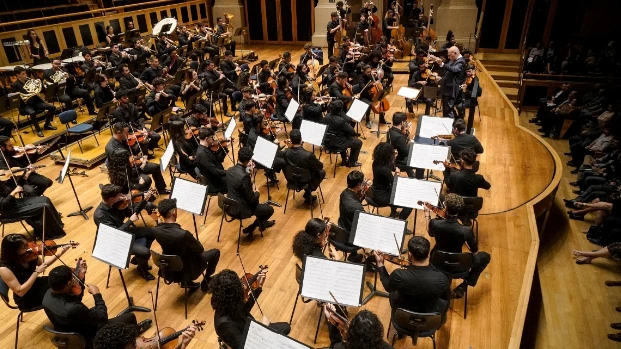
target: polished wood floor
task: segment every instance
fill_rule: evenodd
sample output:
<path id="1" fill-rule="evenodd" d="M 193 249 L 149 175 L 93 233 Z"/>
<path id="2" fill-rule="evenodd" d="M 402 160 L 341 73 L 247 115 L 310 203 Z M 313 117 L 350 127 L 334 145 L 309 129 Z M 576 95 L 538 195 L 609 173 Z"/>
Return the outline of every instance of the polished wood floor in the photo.
<path id="1" fill-rule="evenodd" d="M 488 349 L 507 348 L 515 333 L 514 321 L 524 306 L 523 288 L 528 280 L 527 266 L 531 264 L 533 238 L 528 205 L 523 205 L 547 187 L 552 180 L 554 163 L 547 150 L 536 137 L 515 126 L 511 110 L 503 106 L 501 94 L 486 80 L 481 79 L 485 92 L 481 100 L 481 121 L 475 120 L 476 133 L 486 150 L 481 157 L 481 171 L 492 184 L 492 190 L 481 194 L 485 197 L 484 214 L 480 218 L 480 249 L 490 253 L 493 259 L 476 287 L 469 291 L 467 319 L 463 320 L 463 300 L 454 301 L 448 322 L 437 334 L 438 348 L 465 348 Z M 261 264 L 270 266 L 264 292 L 259 300 L 262 309 L 272 321 L 288 321 L 296 295 L 295 264 L 300 262 L 291 253 L 292 236 L 305 225 L 310 216 L 309 210 L 298 195 L 294 201 L 290 198 L 286 216 L 278 207 L 274 216 L 278 224 L 265 232 L 265 237 L 242 243 L 240 251 L 247 269 L 254 270 Z M 217 348 L 217 338 L 212 326 L 213 312 L 210 305 L 210 297 L 199 290 L 190 296 L 188 321 L 183 316 L 183 291 L 178 286 L 161 284 L 157 315 L 160 326 L 183 327 L 192 319 L 207 320 L 206 330 L 197 334 L 190 348 Z M 100 286 L 110 316 L 114 316 L 127 305 L 118 273 L 112 275 L 109 289 L 104 289 L 108 268 L 90 256 L 94 240 L 95 228 L 92 218 L 87 221 L 80 217 L 64 218 L 68 239 L 80 241 L 81 246 L 67 253 L 65 260 L 69 262 L 78 257 L 84 257 L 89 265 L 87 280 Z M 197 217 L 200 241 L 208 248 L 219 248 L 222 254 L 218 270 L 228 268 L 241 273 L 241 267 L 235 254 L 237 239 L 237 225 L 224 223 L 221 242 L 216 243 L 221 213 L 212 201 L 205 226 L 201 225 L 203 217 Z M 326 323 L 322 322 L 317 343 L 312 344 L 319 310 L 313 303 L 305 304 L 300 302 L 293 320 L 291 336 L 314 347 L 329 346 Z M 20 329 L 20 348 L 53 348 L 41 327 L 48 322 L 43 311 L 26 315 Z M 100 200 L 98 183 L 107 183 L 107 176 L 96 167 L 86 171 L 88 178 L 75 177 L 74 181 L 82 206 L 96 206 Z M 345 186 L 346 168 L 338 168 L 336 178 L 329 176 L 322 184 L 325 201 L 323 215 L 338 219 L 338 196 Z M 155 283 L 142 280 L 132 267 L 123 273 L 136 304 L 152 308 L 148 290 L 155 290 Z M 55 185 L 46 193 L 65 216 L 78 208 L 68 183 Z M 1 307 L 0 316 L 4 321 L 0 324 L 0 346 L 7 349 L 13 345 L 17 312 Z M 371 175 L 372 150 L 381 140 L 363 126 L 366 136 L 360 160 L 364 174 Z M 261 59 L 272 59 L 285 50 L 290 50 L 296 60 L 301 50 L 297 47 L 273 46 L 252 46 Z M 387 329 L 390 315 L 388 299 L 375 298 L 362 308 L 376 312 Z M 284 204 L 286 194 L 284 178 L 281 174 L 280 190 L 271 190 L 273 200 Z M 48 159 L 41 162 L 49 166 L 40 171 L 54 179 L 61 168 Z M 393 111 L 402 110 L 405 102 L 394 91 L 389 97 Z M 181 213 L 179 223 L 186 229 L 193 231 L 192 218 L 189 213 Z M 417 214 L 416 235 L 427 235 L 423 214 Z M 266 189 L 263 175 L 257 177 L 262 200 L 266 200 Z M 395 89 L 407 83 L 407 75 L 396 75 Z M 432 348 L 431 339 L 419 339 L 418 348 Z M 396 343 L 396 348 L 408 348 L 413 346 L 408 339 Z M 22 231 L 17 224 L 6 227 L 6 233 Z M 321 157 L 329 173 L 333 168 L 327 157 Z M 152 313 L 136 313 L 139 320 L 152 317 Z M 92 297 L 85 295 L 84 302 L 89 306 L 93 304 Z M 260 311 L 255 307 L 253 315 L 258 316 Z M 372 274 L 367 274 L 367 280 L 372 281 Z M 224 167 L 231 166 L 227 159 Z M 160 250 L 155 243 L 152 249 Z"/>

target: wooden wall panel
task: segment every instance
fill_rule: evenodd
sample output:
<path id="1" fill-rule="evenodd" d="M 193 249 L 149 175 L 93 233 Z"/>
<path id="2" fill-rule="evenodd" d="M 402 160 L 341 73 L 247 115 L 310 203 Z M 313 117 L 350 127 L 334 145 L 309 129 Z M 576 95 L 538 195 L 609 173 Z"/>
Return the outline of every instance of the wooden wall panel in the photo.
<path id="1" fill-rule="evenodd" d="M 285 44 L 294 43 L 298 44 L 310 41 L 312 38 L 314 23 L 314 0 L 245 0 L 246 25 L 249 29 L 249 38 L 251 43 L 272 43 Z M 262 15 L 252 15 L 260 13 Z"/>

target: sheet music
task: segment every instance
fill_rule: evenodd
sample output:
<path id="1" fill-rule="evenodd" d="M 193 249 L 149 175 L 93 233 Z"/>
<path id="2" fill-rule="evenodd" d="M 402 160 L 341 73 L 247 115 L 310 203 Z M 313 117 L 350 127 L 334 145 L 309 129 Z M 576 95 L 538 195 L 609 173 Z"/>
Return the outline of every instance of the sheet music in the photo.
<path id="1" fill-rule="evenodd" d="M 227 127 L 224 134 L 225 139 L 231 139 L 231 137 L 236 127 L 237 123 L 235 119 L 236 118 L 231 118 Z"/>
<path id="2" fill-rule="evenodd" d="M 207 186 L 206 186 L 180 178 L 175 178 L 170 197 L 172 199 L 177 199 L 177 206 L 178 208 L 192 213 L 198 215 L 202 215 L 207 191 Z"/>
<path id="3" fill-rule="evenodd" d="M 299 104 L 297 101 L 292 98 L 289 103 L 289 104 L 285 113 L 285 117 L 290 121 L 288 122 L 292 122 L 298 110 Z"/>
<path id="4" fill-rule="evenodd" d="M 267 348 L 274 349 L 308 349 L 311 348 L 298 342 L 286 336 L 277 333 L 261 325 L 254 320 L 250 320 L 245 338 L 244 349 L 263 349 Z"/>
<path id="5" fill-rule="evenodd" d="M 357 211 L 354 217 L 354 225 L 352 231 L 354 235 L 353 245 L 374 250 L 379 250 L 392 255 L 399 256 L 405 230 L 407 222 L 400 220 Z"/>
<path id="6" fill-rule="evenodd" d="M 417 204 L 418 201 L 428 202 L 434 205 L 438 205 L 442 182 L 420 180 L 411 178 L 399 177 L 395 177 L 395 181 L 393 184 L 393 191 L 391 197 L 391 204 L 423 210 L 423 206 Z"/>
<path id="7" fill-rule="evenodd" d="M 430 138 L 437 135 L 442 134 L 442 135 L 451 134 L 452 130 L 452 124 L 455 120 L 451 118 L 433 117 L 424 115 L 420 120 L 421 126 L 418 135 L 420 137 L 426 138 Z"/>
<path id="8" fill-rule="evenodd" d="M 270 169 L 272 168 L 273 162 L 276 154 L 278 150 L 278 145 L 265 139 L 261 137 L 257 137 L 257 141 L 254 148 L 254 153 L 252 159 L 253 160 Z"/>
<path id="9" fill-rule="evenodd" d="M 302 120 L 300 131 L 303 141 L 317 146 L 321 146 L 324 138 L 327 127 L 327 125 L 322 124 L 306 120 Z"/>
<path id="10" fill-rule="evenodd" d="M 358 99 L 354 99 L 352 104 L 350 108 L 347 112 L 346 115 L 354 120 L 360 123 L 370 105 Z"/>
<path id="11" fill-rule="evenodd" d="M 100 224 L 98 228 L 95 244 L 92 254 L 93 257 L 116 268 L 123 269 L 128 269 L 129 256 L 133 240 L 133 235 L 128 233 L 108 226 L 104 224 Z"/>
<path id="12" fill-rule="evenodd" d="M 400 96 L 410 99 L 417 99 L 421 91 L 420 89 L 413 88 L 405 86 L 402 86 L 399 90 L 397 95 Z"/>
<path id="13" fill-rule="evenodd" d="M 160 170 L 163 172 L 167 169 L 168 165 L 174 154 L 174 148 L 172 139 L 171 139 L 164 153 L 160 159 Z"/>
<path id="14" fill-rule="evenodd" d="M 61 171 L 61 173 L 59 183 L 62 184 L 63 182 L 69 167 L 71 155 L 71 151 L 70 149 L 67 155 L 65 163 Z"/>
<path id="15" fill-rule="evenodd" d="M 334 296 L 341 304 L 351 306 L 360 306 L 362 291 L 362 281 L 364 277 L 364 265 L 340 262 L 322 258 L 307 256 L 305 260 L 303 277 L 301 295 L 307 298 L 311 298 L 331 303 L 335 303 L 330 294 L 331 291 Z"/>
<path id="16" fill-rule="evenodd" d="M 435 164 L 432 162 L 435 160 L 443 161 L 449 158 L 448 157 L 450 147 L 446 146 L 422 144 L 416 143 L 411 143 L 408 165 L 412 167 L 435 170 L 443 171 L 445 168 L 442 162 Z"/>

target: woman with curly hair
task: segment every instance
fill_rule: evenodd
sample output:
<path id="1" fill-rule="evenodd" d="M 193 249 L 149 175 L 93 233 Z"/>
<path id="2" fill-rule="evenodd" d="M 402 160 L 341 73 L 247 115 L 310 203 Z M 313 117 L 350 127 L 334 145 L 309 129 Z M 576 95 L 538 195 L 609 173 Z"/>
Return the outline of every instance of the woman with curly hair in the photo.
<path id="1" fill-rule="evenodd" d="M 152 181 L 148 175 L 142 174 L 138 174 L 135 168 L 131 166 L 129 161 L 130 157 L 130 153 L 128 151 L 119 148 L 112 153 L 112 155 L 108 157 L 107 164 L 108 174 L 110 183 L 121 187 L 122 192 L 126 193 L 132 190 L 146 191 L 151 187 Z"/>
<path id="2" fill-rule="evenodd" d="M 331 347 L 335 349 L 391 349 L 394 348 L 383 340 L 384 330 L 383 325 L 377 316 L 373 313 L 367 310 L 362 310 L 351 319 L 346 335 L 346 341 L 344 342 L 332 343 Z M 330 312 L 324 309 L 326 316 L 330 316 Z M 329 305 L 329 307 L 334 307 L 333 305 Z"/>
<path id="3" fill-rule="evenodd" d="M 318 218 L 312 218 L 307 223 L 304 230 L 299 231 L 294 238 L 293 245 L 293 252 L 296 257 L 302 261 L 304 260 L 304 256 L 309 255 L 311 256 L 325 258 L 323 250 L 328 244 L 328 239 L 331 227 L 331 223 Z M 336 257 L 336 251 L 332 245 L 328 247 L 331 259 Z"/>
<path id="4" fill-rule="evenodd" d="M 218 337 L 233 349 L 242 349 L 244 344 L 243 334 L 247 317 L 252 317 L 250 312 L 255 303 L 255 299 L 258 298 L 262 291 L 262 286 L 265 280 L 265 274 L 261 274 L 257 280 L 259 286 L 248 299 L 245 303 L 241 278 L 232 270 L 226 269 L 215 275 L 211 279 L 209 286 L 210 293 L 212 293 L 211 304 L 214 311 L 214 327 Z M 288 323 L 272 323 L 268 326 L 277 332 L 287 336 L 291 329 Z"/>
<path id="5" fill-rule="evenodd" d="M 394 179 L 392 170 L 395 169 L 395 174 L 399 176 L 400 170 L 395 168 L 395 150 L 390 143 L 381 142 L 377 145 L 373 152 L 373 162 L 372 166 L 373 172 L 373 201 L 380 206 L 391 206 L 391 217 L 397 217 L 402 220 L 407 220 L 413 209 L 389 204 L 392 191 L 392 187 Z M 401 208 L 401 213 L 397 212 L 397 208 Z"/>
<path id="6" fill-rule="evenodd" d="M 174 149 L 179 159 L 179 165 L 182 171 L 187 172 L 191 177 L 196 178 L 195 167 L 194 161 L 198 145 L 195 137 L 191 136 L 191 139 L 186 139 L 186 135 L 191 135 L 191 134 L 186 123 L 182 121 L 174 121 L 170 123 L 170 134 Z"/>

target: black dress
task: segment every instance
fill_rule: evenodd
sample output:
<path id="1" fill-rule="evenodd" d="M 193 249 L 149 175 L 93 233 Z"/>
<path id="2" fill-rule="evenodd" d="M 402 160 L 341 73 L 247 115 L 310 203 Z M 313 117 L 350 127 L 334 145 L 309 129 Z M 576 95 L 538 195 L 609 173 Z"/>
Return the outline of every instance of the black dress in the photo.
<path id="1" fill-rule="evenodd" d="M 15 303 L 19 308 L 21 310 L 33 308 L 42 305 L 42 301 L 45 294 L 49 288 L 48 277 L 46 276 L 39 276 L 29 290 L 21 297 L 14 293 L 13 298 Z M 20 284 L 24 284 L 32 275 L 35 271 L 37 266 L 37 260 L 33 260 L 25 266 L 19 263 L 5 264 L 7 265 L 1 264 L 0 265 L 8 268 L 13 273 Z"/>
<path id="2" fill-rule="evenodd" d="M 33 59 L 33 65 L 37 65 L 47 63 L 51 62 L 50 61 L 46 56 L 45 58 L 45 50 L 42 44 L 41 45 L 40 43 L 38 48 L 33 45 L 33 43 L 30 44 L 30 51 L 32 56 L 37 55 L 41 58 L 32 57 Z"/>
<path id="3" fill-rule="evenodd" d="M 372 166 L 373 170 L 373 188 L 374 197 L 373 201 L 380 206 L 391 206 L 391 216 L 396 216 L 396 209 L 401 206 L 390 205 L 390 200 L 394 178 L 392 172 L 388 167 L 379 165 L 374 162 Z M 399 214 L 399 219 L 403 220 L 407 220 L 412 211 L 412 208 L 405 208 L 404 206 Z"/>

